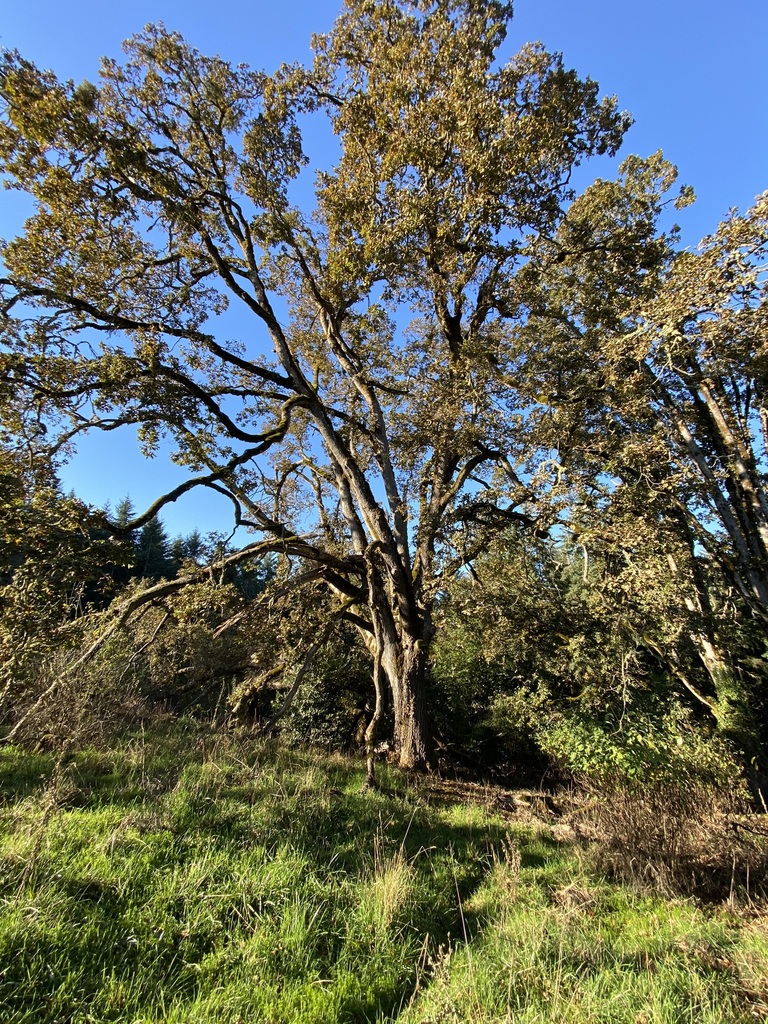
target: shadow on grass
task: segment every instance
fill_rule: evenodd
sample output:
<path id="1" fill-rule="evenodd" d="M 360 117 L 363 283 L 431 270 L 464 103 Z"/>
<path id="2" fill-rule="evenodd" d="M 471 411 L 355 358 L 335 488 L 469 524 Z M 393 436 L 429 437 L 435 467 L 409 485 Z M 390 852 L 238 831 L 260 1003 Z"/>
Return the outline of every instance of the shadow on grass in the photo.
<path id="1" fill-rule="evenodd" d="M 28 797 L 44 789 L 49 785 L 55 769 L 56 759 L 53 755 L 39 752 L 27 752 L 14 747 L 0 747 L 0 803 L 7 803 Z"/>

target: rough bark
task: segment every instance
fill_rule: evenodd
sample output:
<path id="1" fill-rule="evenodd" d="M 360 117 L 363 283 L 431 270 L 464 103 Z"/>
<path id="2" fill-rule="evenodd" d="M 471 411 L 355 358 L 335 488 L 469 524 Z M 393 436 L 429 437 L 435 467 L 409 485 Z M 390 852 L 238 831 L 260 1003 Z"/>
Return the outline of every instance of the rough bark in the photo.
<path id="1" fill-rule="evenodd" d="M 393 735 L 395 756 L 399 767 L 413 771 L 423 771 L 428 767 L 430 758 L 429 732 L 426 701 L 428 644 L 422 640 L 406 637 L 401 639 L 399 644 L 386 644 L 383 660 L 390 683 L 394 723 Z"/>

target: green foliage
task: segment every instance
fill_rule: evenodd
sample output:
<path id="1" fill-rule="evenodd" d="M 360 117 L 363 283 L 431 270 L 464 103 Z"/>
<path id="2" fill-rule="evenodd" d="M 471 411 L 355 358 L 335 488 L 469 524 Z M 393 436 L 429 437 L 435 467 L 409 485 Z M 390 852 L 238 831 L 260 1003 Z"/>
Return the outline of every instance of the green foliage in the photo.
<path id="1" fill-rule="evenodd" d="M 542 695 L 572 693 L 574 684 L 566 674 L 564 648 L 568 634 L 579 628 L 578 600 L 564 599 L 563 577 L 570 567 L 545 545 L 523 542 L 517 534 L 510 534 L 475 564 L 472 575 L 455 580 L 438 614 L 439 627 L 433 664 L 434 712 L 440 734 L 460 759 L 465 752 L 474 764 L 542 772 L 542 757 L 536 750 L 530 721 L 503 729 L 492 709 L 518 692 L 526 702 L 536 692 Z"/>
<path id="2" fill-rule="evenodd" d="M 30 450 L 27 454 L 4 444 L 0 446 L 0 648 L 0 715 L 7 720 L 17 708 L 45 688 L 46 665 L 53 659 L 61 666 L 82 641 L 83 627 L 79 620 L 91 600 L 103 600 L 112 587 L 108 567 L 127 558 L 126 547 L 98 529 L 98 518 L 80 500 L 63 494 L 51 462 Z"/>
<path id="3" fill-rule="evenodd" d="M 536 730 L 537 742 L 558 766 L 576 779 L 597 787 L 613 783 L 630 785 L 637 790 L 651 784 L 691 783 L 702 782 L 726 791 L 741 788 L 741 770 L 738 760 L 724 742 L 700 731 L 690 714 L 674 702 L 666 713 L 651 704 L 651 710 L 628 706 L 619 719 L 600 719 L 593 713 L 576 710 L 553 712 Z"/>
<path id="4" fill-rule="evenodd" d="M 680 600 L 679 579 L 670 574 L 665 556 L 653 552 L 642 523 L 636 523 L 633 544 L 573 545 L 534 544 L 511 533 L 477 562 L 473 575 L 456 581 L 443 608 L 434 669 L 437 700 L 436 717 L 459 757 L 470 754 L 480 766 L 525 765 L 540 769 L 546 762 L 554 773 L 597 786 L 611 781 L 633 784 L 691 779 L 725 788 L 736 785 L 745 765 L 744 752 L 725 731 L 722 722 L 678 684 L 677 671 L 706 690 L 706 672 L 682 631 L 694 620 Z"/>
<path id="5" fill-rule="evenodd" d="M 170 706 L 189 708 L 199 703 L 205 708 L 214 706 L 222 691 L 228 692 L 232 680 L 242 669 L 248 658 L 248 634 L 234 630 L 219 631 L 222 624 L 242 609 L 242 599 L 233 586 L 208 581 L 186 587 L 179 593 L 166 600 L 162 606 L 150 610 L 133 631 L 129 641 L 133 647 L 143 652 L 146 692 L 155 699 L 167 701 Z"/>
<path id="6" fill-rule="evenodd" d="M 360 642 L 347 630 L 334 637 L 318 653 L 309 672 L 280 727 L 281 739 L 290 744 L 317 746 L 329 750 L 350 750 L 361 743 L 361 730 L 365 728 L 372 714 L 371 674 L 368 656 Z"/>

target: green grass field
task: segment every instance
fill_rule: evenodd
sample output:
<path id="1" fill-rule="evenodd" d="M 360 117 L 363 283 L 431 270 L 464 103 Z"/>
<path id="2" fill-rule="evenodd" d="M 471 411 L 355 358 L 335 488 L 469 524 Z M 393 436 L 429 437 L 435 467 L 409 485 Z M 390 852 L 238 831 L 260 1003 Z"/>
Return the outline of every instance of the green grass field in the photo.
<path id="1" fill-rule="evenodd" d="M 480 805 L 432 801 L 407 780 L 382 769 L 383 792 L 362 792 L 363 766 L 353 761 L 238 742 L 190 725 L 171 725 L 128 737 L 113 753 L 72 753 L 64 760 L 0 748 L 0 1018 L 3 1024 L 156 1024 L 326 1024 L 396 1020 L 402 1024 L 596 1022 L 721 1024 L 768 1019 L 768 920 L 756 914 L 644 894 L 607 880 L 589 868 L 589 855 L 542 825 L 519 825 Z"/>

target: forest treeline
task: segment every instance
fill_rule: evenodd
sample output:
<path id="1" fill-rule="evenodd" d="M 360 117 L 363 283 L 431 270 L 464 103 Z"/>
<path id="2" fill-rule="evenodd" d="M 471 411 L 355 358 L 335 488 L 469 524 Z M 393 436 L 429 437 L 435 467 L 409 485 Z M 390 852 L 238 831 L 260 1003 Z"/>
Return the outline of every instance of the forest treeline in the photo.
<path id="1" fill-rule="evenodd" d="M 511 3 L 347 1 L 332 31 L 314 39 L 315 61 L 268 74 L 202 55 L 175 34 L 155 25 L 126 43 L 124 61 L 104 60 L 99 84 L 62 82 L 16 53 L 5 53 L 0 74 L 0 168 L 9 186 L 31 194 L 36 211 L 2 250 L 0 370 L 3 723 L 7 739 L 51 743 L 157 705 L 298 743 L 366 750 L 371 777 L 377 749 L 405 769 L 446 768 L 603 785 L 706 782 L 728 791 L 747 783 L 756 807 L 765 809 L 768 731 L 765 628 L 768 617 L 767 194 L 727 217 L 695 251 L 681 249 L 672 214 L 694 200 L 662 153 L 626 157 L 614 173 L 578 191 L 576 169 L 593 157 L 614 158 L 631 121 L 614 100 L 536 43 L 501 61 Z M 148 457 L 165 441 L 189 477 L 144 510 L 88 508 L 58 487 L 57 469 L 82 432 L 134 428 Z M 204 541 L 195 535 L 169 545 L 161 524 L 163 507 L 198 487 L 227 497 L 237 531 Z M 325 123 L 338 148 L 333 167 L 316 172 L 314 211 L 296 200 L 308 172 L 301 132 L 307 115 Z M 218 318 L 228 306 L 244 319 L 234 340 Z"/>

